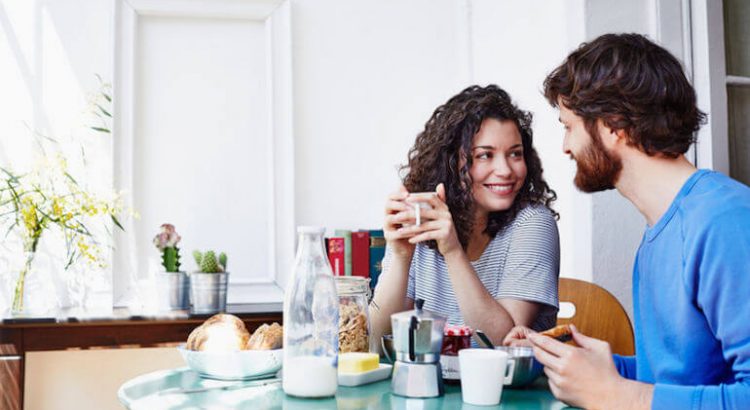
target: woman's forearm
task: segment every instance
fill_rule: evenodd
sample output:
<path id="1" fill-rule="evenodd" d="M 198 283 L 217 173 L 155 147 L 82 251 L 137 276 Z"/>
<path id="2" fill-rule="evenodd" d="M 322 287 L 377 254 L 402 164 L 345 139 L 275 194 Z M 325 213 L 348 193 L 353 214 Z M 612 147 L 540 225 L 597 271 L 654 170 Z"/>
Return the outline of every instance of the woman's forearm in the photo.
<path id="1" fill-rule="evenodd" d="M 477 276 L 465 252 L 460 251 L 445 257 L 449 275 L 460 310 L 464 319 L 465 324 L 474 329 L 481 329 L 496 345 L 500 345 L 503 339 L 514 325 L 530 325 L 526 323 L 515 323 L 511 315 L 486 289 Z"/>
<path id="2" fill-rule="evenodd" d="M 377 341 L 385 334 L 390 333 L 390 316 L 395 313 L 405 310 L 410 307 L 406 305 L 406 294 L 408 283 L 408 276 L 411 258 L 402 258 L 394 255 L 387 271 L 382 272 L 377 285 L 374 296 L 373 301 L 370 306 L 370 316 L 372 337 Z"/>

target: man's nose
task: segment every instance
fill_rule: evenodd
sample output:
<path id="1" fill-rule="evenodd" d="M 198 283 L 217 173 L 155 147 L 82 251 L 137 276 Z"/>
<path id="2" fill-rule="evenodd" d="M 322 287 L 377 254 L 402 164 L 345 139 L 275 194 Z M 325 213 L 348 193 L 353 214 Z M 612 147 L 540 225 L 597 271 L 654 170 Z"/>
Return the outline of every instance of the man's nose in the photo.
<path id="1" fill-rule="evenodd" d="M 563 140 L 562 149 L 564 154 L 570 155 L 571 154 L 571 150 L 569 146 L 569 143 L 567 135 L 566 135 Z"/>

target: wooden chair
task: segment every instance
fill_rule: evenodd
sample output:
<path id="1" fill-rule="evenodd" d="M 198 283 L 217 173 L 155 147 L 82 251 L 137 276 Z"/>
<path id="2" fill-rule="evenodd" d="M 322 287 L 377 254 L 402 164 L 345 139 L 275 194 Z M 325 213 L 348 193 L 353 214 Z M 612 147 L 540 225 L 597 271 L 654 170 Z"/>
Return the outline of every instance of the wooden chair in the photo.
<path id="1" fill-rule="evenodd" d="M 559 303 L 569 302 L 575 306 L 575 314 L 569 318 L 558 317 L 557 324 L 574 324 L 580 332 L 588 336 L 609 342 L 613 353 L 624 355 L 634 355 L 634 334 L 629 317 L 617 299 L 605 289 L 592 283 L 570 278 L 560 278 L 559 285 Z"/>

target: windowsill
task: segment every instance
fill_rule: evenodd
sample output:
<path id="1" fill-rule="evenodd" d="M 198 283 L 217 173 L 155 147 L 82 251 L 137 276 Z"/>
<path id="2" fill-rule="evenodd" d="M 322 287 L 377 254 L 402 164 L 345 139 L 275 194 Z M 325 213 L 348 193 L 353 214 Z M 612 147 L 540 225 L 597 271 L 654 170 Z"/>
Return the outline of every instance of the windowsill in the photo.
<path id="1" fill-rule="evenodd" d="M 72 324 L 81 324 L 101 322 L 134 321 L 159 321 L 203 319 L 211 316 L 213 314 L 191 314 L 186 310 L 162 311 L 151 309 L 114 308 L 109 310 L 99 309 L 95 310 L 65 309 L 45 314 L 22 316 L 15 317 L 5 314 L 0 319 L 0 325 L 23 325 L 48 323 L 53 324 L 67 323 Z M 280 313 L 283 309 L 282 303 L 276 302 L 258 302 L 254 303 L 231 303 L 227 305 L 226 313 L 240 315 L 272 313 Z"/>

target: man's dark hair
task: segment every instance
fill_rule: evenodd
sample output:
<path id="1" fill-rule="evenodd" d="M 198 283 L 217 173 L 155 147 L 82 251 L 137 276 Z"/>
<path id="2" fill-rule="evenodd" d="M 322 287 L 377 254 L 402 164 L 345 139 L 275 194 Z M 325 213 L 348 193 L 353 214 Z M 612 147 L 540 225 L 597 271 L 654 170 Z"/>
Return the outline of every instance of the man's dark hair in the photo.
<path id="1" fill-rule="evenodd" d="M 673 158 L 685 153 L 695 140 L 694 134 L 705 120 L 706 115 L 697 108 L 695 91 L 688 81 L 678 60 L 665 49 L 639 34 L 605 34 L 588 43 L 584 43 L 545 79 L 544 84 L 544 94 L 549 103 L 556 107 L 561 103 L 582 118 L 589 134 L 596 137 L 596 122 L 600 118 L 605 125 L 614 130 L 624 130 L 628 136 L 628 143 L 640 149 L 648 155 L 658 154 Z"/>

